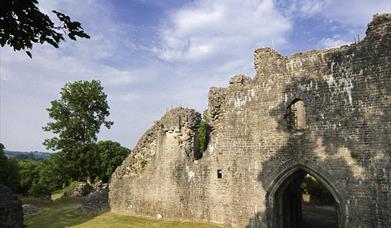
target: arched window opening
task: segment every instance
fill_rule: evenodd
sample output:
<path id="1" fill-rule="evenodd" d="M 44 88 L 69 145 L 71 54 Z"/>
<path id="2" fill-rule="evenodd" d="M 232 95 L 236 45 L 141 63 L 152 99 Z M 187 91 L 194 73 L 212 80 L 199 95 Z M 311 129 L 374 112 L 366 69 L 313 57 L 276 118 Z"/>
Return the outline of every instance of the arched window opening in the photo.
<path id="1" fill-rule="evenodd" d="M 301 169 L 299 169 L 291 175 L 278 187 L 273 196 L 274 206 L 273 212 L 274 222 L 272 227 L 283 228 L 334 228 L 338 228 L 338 206 L 334 197 L 324 184 L 319 180 L 307 172 Z"/>
<path id="2" fill-rule="evenodd" d="M 288 124 L 288 129 L 291 130 L 303 130 L 307 127 L 306 122 L 306 117 L 305 106 L 303 101 L 298 99 L 295 99 L 288 108 L 286 116 Z"/>

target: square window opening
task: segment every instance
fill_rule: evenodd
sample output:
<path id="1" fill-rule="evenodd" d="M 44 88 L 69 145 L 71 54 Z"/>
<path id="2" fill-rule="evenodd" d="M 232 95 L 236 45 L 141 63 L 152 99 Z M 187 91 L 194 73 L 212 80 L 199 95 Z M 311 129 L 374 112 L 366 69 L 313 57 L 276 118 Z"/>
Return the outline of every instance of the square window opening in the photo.
<path id="1" fill-rule="evenodd" d="M 219 169 L 217 171 L 217 178 L 220 179 L 222 178 L 222 171 L 223 170 Z"/>

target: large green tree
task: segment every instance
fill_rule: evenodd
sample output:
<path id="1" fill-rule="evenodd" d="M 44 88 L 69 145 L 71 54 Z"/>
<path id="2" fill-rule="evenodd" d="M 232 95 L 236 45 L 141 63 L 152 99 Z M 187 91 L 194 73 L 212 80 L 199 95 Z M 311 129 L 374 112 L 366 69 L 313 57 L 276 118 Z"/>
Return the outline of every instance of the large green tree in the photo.
<path id="1" fill-rule="evenodd" d="M 47 43 L 57 48 L 59 43 L 64 39 L 64 35 L 66 35 L 71 39 L 75 41 L 77 37 L 84 38 L 90 38 L 88 34 L 84 32 L 80 22 L 72 21 L 70 17 L 60 12 L 53 10 L 52 12 L 57 16 L 58 20 L 57 24 L 50 19 L 48 15 L 40 11 L 37 0 L 0 0 L 0 44 L 2 47 L 6 45 L 12 47 L 15 51 L 26 50 L 27 55 L 32 56 L 29 50 L 32 49 L 34 43 L 38 43 L 42 44 Z"/>
<path id="2" fill-rule="evenodd" d="M 102 125 L 108 128 L 114 123 L 105 119 L 109 114 L 109 106 L 107 102 L 107 96 L 104 92 L 100 81 L 94 80 L 91 81 L 77 81 L 72 83 L 68 83 L 61 89 L 60 98 L 51 102 L 51 106 L 47 109 L 49 116 L 53 121 L 48 123 L 43 129 L 46 131 L 50 131 L 56 135 L 54 138 L 44 140 L 44 144 L 49 149 L 60 152 L 62 161 L 64 164 L 64 169 L 68 171 L 71 176 L 74 180 L 85 180 L 90 181 L 91 176 L 91 170 L 95 170 L 95 156 L 94 149 L 98 134 Z"/>

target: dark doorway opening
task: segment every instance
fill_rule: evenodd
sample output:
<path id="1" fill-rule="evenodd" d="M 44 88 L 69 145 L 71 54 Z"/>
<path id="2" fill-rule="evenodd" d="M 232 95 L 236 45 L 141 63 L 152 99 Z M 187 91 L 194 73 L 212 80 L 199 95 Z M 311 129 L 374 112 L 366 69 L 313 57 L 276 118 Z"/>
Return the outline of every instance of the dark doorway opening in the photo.
<path id="1" fill-rule="evenodd" d="M 315 177 L 306 171 L 301 169 L 298 169 L 282 181 L 275 189 L 273 200 L 273 218 L 274 222 L 272 227 L 285 228 L 338 228 L 338 219 L 339 215 L 338 208 L 338 204 L 333 195 L 321 180 Z"/>

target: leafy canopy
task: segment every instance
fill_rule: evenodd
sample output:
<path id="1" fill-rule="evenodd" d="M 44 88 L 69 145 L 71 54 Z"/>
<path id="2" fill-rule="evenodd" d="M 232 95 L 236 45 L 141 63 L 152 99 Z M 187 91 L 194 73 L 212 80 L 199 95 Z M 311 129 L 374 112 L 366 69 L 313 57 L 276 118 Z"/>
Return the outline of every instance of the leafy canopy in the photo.
<path id="1" fill-rule="evenodd" d="M 95 173 L 94 177 L 103 181 L 107 182 L 115 170 L 117 166 L 121 165 L 123 160 L 128 156 L 131 150 L 120 145 L 120 143 L 108 140 L 106 141 L 100 141 L 96 144 L 95 148 L 96 160 L 95 159 L 97 169 Z"/>
<path id="2" fill-rule="evenodd" d="M 38 168 L 39 172 L 38 179 L 35 179 L 35 183 L 37 183 L 41 185 L 42 186 L 46 186 L 46 188 L 50 191 L 52 191 L 60 189 L 64 186 L 68 184 L 70 182 L 70 178 L 68 174 L 64 168 L 64 163 L 62 159 L 61 161 L 61 153 L 54 153 L 46 160 L 44 160 Z"/>
<path id="3" fill-rule="evenodd" d="M 43 129 L 46 131 L 50 131 L 59 136 L 51 139 L 46 139 L 44 143 L 49 149 L 58 150 L 62 150 L 72 148 L 72 145 L 80 146 L 95 143 L 102 124 L 108 128 L 110 128 L 113 123 L 112 121 L 106 121 L 106 117 L 110 114 L 108 104 L 106 100 L 107 96 L 103 91 L 100 81 L 94 80 L 90 81 L 77 81 L 72 83 L 68 83 L 61 89 L 60 98 L 51 102 L 51 107 L 47 109 L 49 116 L 54 121 L 48 123 Z"/>
<path id="4" fill-rule="evenodd" d="M 52 12 L 56 15 L 59 20 L 59 24 L 55 25 L 48 15 L 41 12 L 38 7 L 38 0 L 0 0 L 0 44 L 3 48 L 7 44 L 15 50 L 13 51 L 18 51 L 27 49 L 32 49 L 34 43 L 38 43 L 42 44 L 47 43 L 57 48 L 60 41 L 64 40 L 64 35 L 67 35 L 71 40 L 76 40 L 76 37 L 85 38 L 91 38 L 82 28 L 80 22 L 72 21 L 70 17 L 60 12 L 53 10 Z M 27 50 L 26 52 L 29 57 L 32 57 L 31 53 Z"/>
<path id="5" fill-rule="evenodd" d="M 22 161 L 18 161 L 19 173 L 20 180 L 19 181 L 19 192 L 23 193 L 27 193 L 30 189 L 34 183 L 38 182 L 39 178 L 39 171 L 42 165 L 42 162 L 38 161 L 30 160 L 20 160 Z"/>

